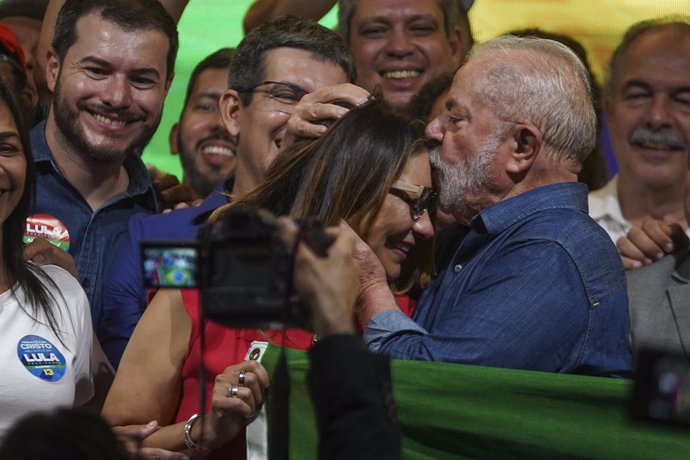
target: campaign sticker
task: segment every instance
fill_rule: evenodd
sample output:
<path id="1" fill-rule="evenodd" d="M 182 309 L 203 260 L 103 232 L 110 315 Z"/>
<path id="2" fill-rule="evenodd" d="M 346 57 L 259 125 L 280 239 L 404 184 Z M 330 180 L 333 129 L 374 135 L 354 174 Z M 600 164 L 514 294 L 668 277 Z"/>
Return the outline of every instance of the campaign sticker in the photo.
<path id="1" fill-rule="evenodd" d="M 70 248 L 70 237 L 66 226 L 60 220 L 49 214 L 36 214 L 27 218 L 25 224 L 23 240 L 24 244 L 29 244 L 36 238 L 42 238 L 56 246 L 66 251 Z"/>
<path id="2" fill-rule="evenodd" d="M 39 336 L 33 335 L 27 335 L 19 340 L 17 347 L 17 351 L 19 359 L 23 366 L 32 374 L 42 380 L 50 382 L 62 379 L 66 372 L 66 361 L 60 350 L 49 341 Z"/>

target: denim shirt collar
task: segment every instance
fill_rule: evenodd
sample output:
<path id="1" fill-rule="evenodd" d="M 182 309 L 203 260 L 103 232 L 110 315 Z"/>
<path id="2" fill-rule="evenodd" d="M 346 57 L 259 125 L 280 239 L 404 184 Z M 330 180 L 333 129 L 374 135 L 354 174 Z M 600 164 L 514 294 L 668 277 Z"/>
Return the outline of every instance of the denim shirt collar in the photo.
<path id="1" fill-rule="evenodd" d="M 129 177 L 129 185 L 127 191 L 128 195 L 137 196 L 149 192 L 155 195 L 151 180 L 145 165 L 139 156 L 133 153 L 129 153 L 125 159 L 123 165 Z M 42 121 L 30 131 L 30 139 L 32 148 L 33 160 L 36 165 L 42 164 L 49 165 L 56 174 L 62 175 L 53 158 L 46 140 L 45 131 L 46 122 Z"/>
<path id="2" fill-rule="evenodd" d="M 485 232 L 492 236 L 498 235 L 516 223 L 537 212 L 549 209 L 574 209 L 587 213 L 588 206 L 587 197 L 587 188 L 585 184 L 572 182 L 547 185 L 539 187 L 497 203 L 480 211 L 478 215 L 471 221 L 471 228 L 476 231 Z"/>

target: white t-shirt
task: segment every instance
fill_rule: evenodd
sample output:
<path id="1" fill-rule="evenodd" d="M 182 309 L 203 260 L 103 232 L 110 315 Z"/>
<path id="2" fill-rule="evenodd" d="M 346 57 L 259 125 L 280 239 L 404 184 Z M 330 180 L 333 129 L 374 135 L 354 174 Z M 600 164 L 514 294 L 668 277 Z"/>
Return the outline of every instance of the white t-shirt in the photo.
<path id="1" fill-rule="evenodd" d="M 90 400 L 94 392 L 90 366 L 93 335 L 89 303 L 79 282 L 66 271 L 56 266 L 43 266 L 44 270 L 59 288 L 59 292 L 46 285 L 58 304 L 52 306 L 60 333 L 60 339 L 55 335 L 42 314 L 35 320 L 19 307 L 18 301 L 25 305 L 23 290 L 18 290 L 15 298 L 9 290 L 0 295 L 0 441 L 16 420 L 31 412 L 50 410 L 57 407 L 79 406 Z"/>

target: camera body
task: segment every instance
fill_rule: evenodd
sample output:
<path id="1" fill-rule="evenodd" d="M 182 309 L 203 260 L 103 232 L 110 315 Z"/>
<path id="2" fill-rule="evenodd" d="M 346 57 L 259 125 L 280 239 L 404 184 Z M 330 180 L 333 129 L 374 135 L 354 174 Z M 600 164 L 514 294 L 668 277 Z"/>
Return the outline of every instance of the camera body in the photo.
<path id="1" fill-rule="evenodd" d="M 200 288 L 202 309 L 206 318 L 231 327 L 264 328 L 277 328 L 283 325 L 290 327 L 309 328 L 309 315 L 292 288 L 293 255 L 283 244 L 277 233 L 275 216 L 266 210 L 247 208 L 232 208 L 217 221 L 201 228 L 197 242 L 142 242 L 142 258 L 145 283 L 147 287 L 162 288 Z M 325 254 L 332 241 L 315 221 L 299 222 L 302 239 L 318 254 Z"/>

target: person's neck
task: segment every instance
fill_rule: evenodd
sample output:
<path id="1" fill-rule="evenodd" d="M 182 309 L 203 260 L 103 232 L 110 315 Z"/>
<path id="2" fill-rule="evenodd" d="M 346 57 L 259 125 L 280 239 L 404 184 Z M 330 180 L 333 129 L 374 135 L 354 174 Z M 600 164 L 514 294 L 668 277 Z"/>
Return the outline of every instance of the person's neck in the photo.
<path id="1" fill-rule="evenodd" d="M 239 162 L 234 171 L 235 176 L 231 192 L 232 197 L 238 198 L 252 191 L 259 185 L 261 181 L 256 179 L 252 173 L 248 169 L 243 167 Z"/>
<path id="2" fill-rule="evenodd" d="M 680 183 L 670 183 L 664 187 L 652 188 L 619 172 L 617 184 L 618 199 L 623 217 L 634 226 L 639 224 L 648 216 L 667 223 L 679 223 L 685 230 L 688 226 L 685 216 L 684 196 L 685 188 L 685 179 Z"/>
<path id="3" fill-rule="evenodd" d="M 67 181 L 78 191 L 93 210 L 100 208 L 109 199 L 126 191 L 129 184 L 129 177 L 123 164 L 101 164 L 84 158 L 64 136 L 57 127 L 51 113 L 48 118 L 45 129 L 46 141 L 55 162 L 60 171 Z"/>

